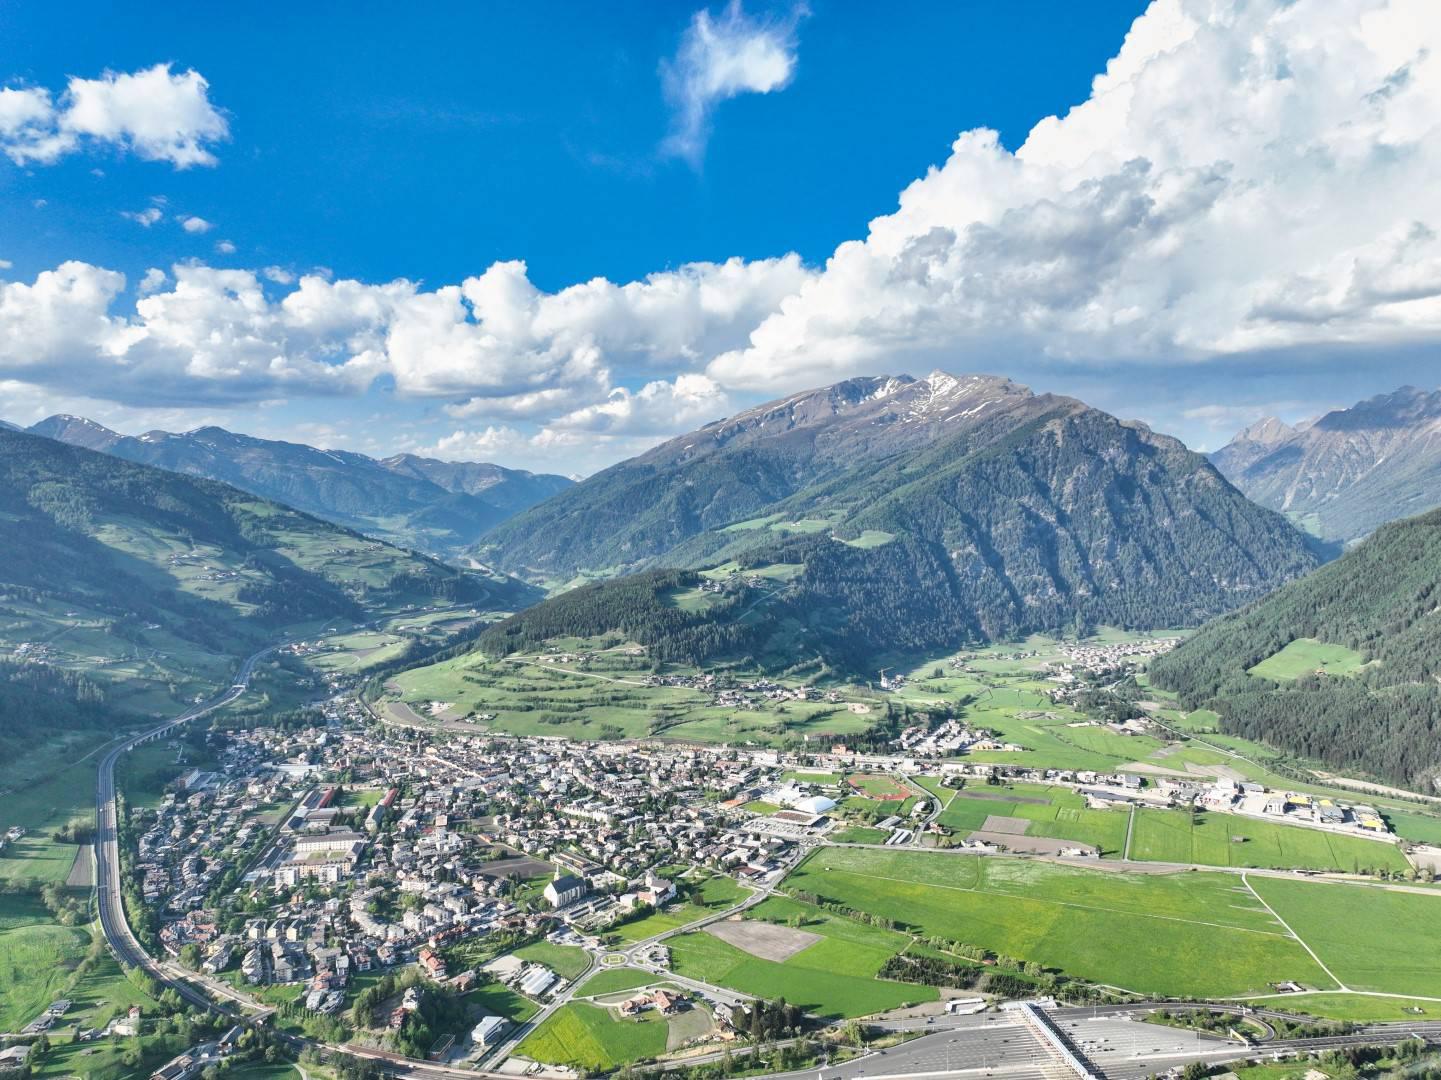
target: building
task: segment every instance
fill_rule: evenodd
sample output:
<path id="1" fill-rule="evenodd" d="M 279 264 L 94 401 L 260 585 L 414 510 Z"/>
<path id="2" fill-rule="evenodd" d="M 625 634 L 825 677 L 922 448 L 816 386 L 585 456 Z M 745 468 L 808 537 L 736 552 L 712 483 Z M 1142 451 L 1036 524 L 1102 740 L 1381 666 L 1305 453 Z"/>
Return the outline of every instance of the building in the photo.
<path id="1" fill-rule="evenodd" d="M 553 881 L 546 886 L 543 895 L 552 908 L 558 909 L 576 902 L 585 896 L 589 889 L 588 883 L 582 878 L 571 875 L 557 874 Z"/>
<path id="2" fill-rule="evenodd" d="M 492 1015 L 488 1015 L 481 1018 L 472 1029 L 470 1037 L 473 1044 L 478 1047 L 489 1047 L 498 1042 L 508 1026 L 508 1021 L 503 1017 Z"/>
<path id="3" fill-rule="evenodd" d="M 834 809 L 837 805 L 836 801 L 824 796 L 816 795 L 799 800 L 794 805 L 794 809 L 806 814 L 815 815 L 822 815 Z"/>

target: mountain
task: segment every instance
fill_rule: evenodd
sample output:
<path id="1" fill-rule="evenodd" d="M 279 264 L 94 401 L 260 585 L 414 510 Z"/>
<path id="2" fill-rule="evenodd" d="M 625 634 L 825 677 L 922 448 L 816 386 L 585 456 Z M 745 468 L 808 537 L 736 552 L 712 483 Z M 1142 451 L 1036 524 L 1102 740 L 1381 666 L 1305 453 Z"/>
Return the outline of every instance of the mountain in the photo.
<path id="1" fill-rule="evenodd" d="M 1150 678 L 1159 687 L 1177 692 L 1188 707 L 1216 709 L 1224 731 L 1256 739 L 1327 764 L 1418 787 L 1435 784 L 1441 775 L 1441 638 L 1441 514 L 1440 510 L 1384 525 L 1336 561 L 1240 611 L 1212 621 L 1172 653 L 1151 663 Z M 1295 661 L 1287 667 L 1268 665 L 1253 674 L 1252 669 L 1284 650 Z"/>
<path id="2" fill-rule="evenodd" d="M 1246 429 L 1210 457 L 1217 468 L 1253 500 L 1280 511 L 1324 539 L 1348 543 L 1364 537 L 1382 523 L 1418 513 L 1441 504 L 1441 393 L 1406 387 L 1324 415 L 1310 424 L 1291 427 L 1272 417 Z"/>
<path id="3" fill-rule="evenodd" d="M 567 478 L 526 472 L 483 463 L 450 463 L 406 454 L 380 461 L 357 453 L 321 450 L 301 444 L 255 438 L 208 426 L 181 434 L 153 430 L 137 437 L 123 436 L 85 418 L 61 415 L 45 419 L 28 429 L 31 433 L 145 464 L 220 481 L 399 545 L 450 556 L 470 547 L 485 530 L 572 484 Z"/>
<path id="4" fill-rule="evenodd" d="M 323 625 L 331 620 L 366 621 L 441 601 L 508 609 L 527 599 L 515 592 L 516 585 L 445 565 L 217 482 L 155 468 L 30 434 L 0 430 L 0 641 L 2 653 L 29 668 L 44 667 L 76 679 L 76 700 L 103 698 L 109 713 L 165 711 L 230 677 L 236 659 L 290 627 Z M 38 672 L 19 680 L 0 670 L 0 683 L 34 687 Z M 0 744 L 12 731 L 0 724 Z"/>
<path id="5" fill-rule="evenodd" d="M 1318 554 L 1283 518 L 1248 501 L 1205 460 L 1176 441 L 1068 398 L 1035 394 L 1002 378 L 932 376 L 859 379 L 784 399 L 706 427 L 599 474 L 492 531 L 482 551 L 501 566 L 564 576 L 579 570 L 639 569 L 656 573 L 566 593 L 495 627 L 482 647 L 498 652 L 545 637 L 550 626 L 581 636 L 620 628 L 675 659 L 744 653 L 756 658 L 813 655 L 853 668 L 875 664 L 878 654 L 951 648 L 966 642 L 1096 626 L 1158 627 L 1193 625 L 1244 603 L 1317 566 Z M 695 571 L 721 567 L 720 593 Z"/>

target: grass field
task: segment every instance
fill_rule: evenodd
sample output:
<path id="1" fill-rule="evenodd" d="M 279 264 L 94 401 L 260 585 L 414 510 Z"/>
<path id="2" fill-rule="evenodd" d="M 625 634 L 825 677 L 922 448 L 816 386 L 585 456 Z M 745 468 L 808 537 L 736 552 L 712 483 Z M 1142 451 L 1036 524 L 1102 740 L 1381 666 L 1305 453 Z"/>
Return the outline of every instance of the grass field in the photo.
<path id="1" fill-rule="evenodd" d="M 1330 1019 L 1357 1022 L 1397 1022 L 1409 1020 L 1435 1020 L 1441 1017 L 1441 1001 L 1342 993 L 1338 993 L 1288 994 L 1251 1000 L 1256 1006 Z"/>
<path id="2" fill-rule="evenodd" d="M 58 926 L 36 895 L 0 895 L 0 1031 L 17 1031 L 41 1012 L 60 992 L 90 943 L 90 933 L 85 929 Z"/>
<path id="3" fill-rule="evenodd" d="M 625 967 L 614 967 L 600 970 L 583 984 L 579 992 L 585 996 L 600 996 L 646 986 L 661 981 L 655 975 L 635 968 Z"/>
<path id="4" fill-rule="evenodd" d="M 1025 835 L 1051 837 L 1096 846 L 1106 856 L 1119 856 L 1124 845 L 1128 814 L 1122 809 L 1091 809 L 1086 806 L 1084 797 L 1069 788 L 1027 783 L 1014 783 L 1002 786 L 974 785 L 954 794 L 939 818 L 939 823 L 962 834 L 981 829 L 988 816 L 1023 818 L 1032 822 Z"/>
<path id="5" fill-rule="evenodd" d="M 590 955 L 580 947 L 559 945 L 546 941 L 539 941 L 523 947 L 515 951 L 515 955 L 523 959 L 544 965 L 568 981 L 572 981 L 587 970 L 590 965 Z"/>
<path id="6" fill-rule="evenodd" d="M 1352 675 L 1366 663 L 1363 654 L 1342 646 L 1328 644 L 1309 638 L 1301 638 L 1291 642 L 1276 653 L 1249 669 L 1248 674 L 1283 682 L 1292 681 L 1304 675 L 1319 671 L 1334 676 Z"/>
<path id="7" fill-rule="evenodd" d="M 669 1026 L 666 1020 L 650 1010 L 636 1019 L 620 1019 L 610 1010 L 582 1002 L 572 1002 L 559 1009 L 521 1042 L 516 1053 L 547 1064 L 564 1065 L 595 1071 L 609 1071 L 627 1063 L 658 1056 L 665 1052 Z"/>
<path id="8" fill-rule="evenodd" d="M 1138 809 L 1129 857 L 1142 861 L 1185 862 L 1219 866 L 1337 870 L 1348 872 L 1360 870 L 1409 870 L 1409 865 L 1399 848 L 1389 843 L 1228 814 L 1198 812 L 1194 824 L 1186 811 Z"/>
<path id="9" fill-rule="evenodd" d="M 1441 956 L 1441 894 L 1433 896 L 1347 884 L 1319 883 L 1250 876 L 1250 886 L 1320 958 L 1323 963 L 1351 990 L 1407 994 L 1441 998 L 1441 972 L 1436 959 Z"/>
<path id="10" fill-rule="evenodd" d="M 539 1012 L 539 1006 L 528 998 L 496 981 L 490 980 L 479 984 L 465 995 L 466 1003 L 478 1006 L 487 1014 L 503 1016 L 514 1022 L 524 1022 Z"/>
<path id="11" fill-rule="evenodd" d="M 844 919 L 784 898 L 772 897 L 752 909 L 752 918 L 783 923 L 799 918 L 805 931 L 820 935 L 821 939 L 782 962 L 762 959 L 702 931 L 670 940 L 673 964 L 678 973 L 767 998 L 785 997 L 787 1001 L 821 1015 L 836 1017 L 863 1016 L 909 1003 L 936 1000 L 935 988 L 878 980 L 875 975 L 888 958 L 910 946 L 910 936 Z"/>
<path id="12" fill-rule="evenodd" d="M 890 830 L 885 830 L 860 826 L 853 826 L 838 829 L 829 834 L 827 838 L 835 843 L 846 844 L 872 844 L 883 843 L 891 834 Z"/>
<path id="13" fill-rule="evenodd" d="M 851 849 L 823 849 L 806 860 L 786 883 L 855 908 L 892 918 L 923 934 L 938 934 L 1055 968 L 1083 978 L 1140 992 L 1192 996 L 1225 996 L 1268 992 L 1270 982 L 1287 979 L 1327 990 L 1335 985 L 1233 874 L 1194 873 L 1163 875 L 1125 874 L 1017 859 L 936 853 Z"/>

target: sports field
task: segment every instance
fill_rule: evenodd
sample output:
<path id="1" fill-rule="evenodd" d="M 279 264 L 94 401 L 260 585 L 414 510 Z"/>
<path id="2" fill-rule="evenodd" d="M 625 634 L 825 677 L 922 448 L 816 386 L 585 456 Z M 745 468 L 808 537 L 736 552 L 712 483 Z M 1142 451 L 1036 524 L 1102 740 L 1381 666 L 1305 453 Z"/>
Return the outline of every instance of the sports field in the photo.
<path id="1" fill-rule="evenodd" d="M 1285 682 L 1319 671 L 1334 676 L 1350 675 L 1359 670 L 1366 662 L 1363 655 L 1346 647 L 1325 643 L 1309 638 L 1302 638 L 1291 642 L 1279 651 L 1249 669 L 1248 674 Z"/>
<path id="2" fill-rule="evenodd" d="M 633 1019 L 619 1019 L 614 1011 L 584 1002 L 572 1002 L 559 1009 L 521 1042 L 515 1053 L 546 1064 L 563 1065 L 594 1071 L 609 1071 L 627 1063 L 663 1054 L 666 1050 L 669 1025 L 665 1018 L 650 1010 Z"/>
<path id="3" fill-rule="evenodd" d="M 1054 968 L 1079 977 L 1140 992 L 1184 996 L 1226 996 L 1267 992 L 1271 982 L 1289 979 L 1321 989 L 1336 985 L 1234 875 L 1191 872 L 1161 875 L 1119 873 L 1025 860 L 946 853 L 886 851 L 848 848 L 818 850 L 787 880 L 786 885 L 902 922 L 920 934 L 937 934 Z"/>
<path id="4" fill-rule="evenodd" d="M 955 793 L 940 816 L 939 823 L 963 835 L 983 828 L 987 817 L 1012 817 L 1032 821 L 1025 834 L 1074 841 L 1098 847 L 1105 856 L 1119 856 L 1124 846 L 1128 815 L 1125 809 L 1090 809 L 1085 804 L 1085 798 L 1069 788 L 1027 783 L 1015 783 L 1002 786 L 972 785 Z"/>
<path id="5" fill-rule="evenodd" d="M 1220 866 L 1354 871 L 1409 870 L 1409 864 L 1398 847 L 1389 843 L 1231 814 L 1199 812 L 1194 819 L 1184 810 L 1138 809 L 1129 854 L 1134 860 L 1191 863 Z"/>
<path id="6" fill-rule="evenodd" d="M 781 997 L 819 1015 L 838 1017 L 861 1016 L 911 1003 L 937 1000 L 938 992 L 933 988 L 876 979 L 876 974 L 887 959 L 911 945 L 910 935 L 857 923 L 784 898 L 772 897 L 752 910 L 753 918 L 784 923 L 801 922 L 803 931 L 821 938 L 782 962 L 763 959 L 705 932 L 696 932 L 670 940 L 674 968 L 678 973 L 770 999 Z"/>

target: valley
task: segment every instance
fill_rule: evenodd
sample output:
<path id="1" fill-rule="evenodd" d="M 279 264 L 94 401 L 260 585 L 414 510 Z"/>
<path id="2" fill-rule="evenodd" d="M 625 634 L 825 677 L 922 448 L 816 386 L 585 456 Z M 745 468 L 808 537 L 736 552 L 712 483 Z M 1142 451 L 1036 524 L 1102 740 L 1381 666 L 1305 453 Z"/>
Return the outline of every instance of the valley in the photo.
<path id="1" fill-rule="evenodd" d="M 855 401 L 842 392 L 811 435 L 838 457 L 813 485 L 676 540 L 657 566 L 559 565 L 576 579 L 552 595 L 493 570 L 466 571 L 234 489 L 7 432 L 15 520 L 58 551 L 87 545 L 112 567 L 61 586 L 34 560 L 11 565 L 0 644 L 12 654 L 2 692 L 30 711 L 57 708 L 53 738 L 5 729 L 14 753 L 0 771 L 0 880 L 15 910 L 0 927 L 0 988 L 17 1023 L 69 1024 L 85 1048 L 127 1008 L 109 1051 L 42 1050 L 40 1074 L 119 1080 L 246 1016 L 242 1059 L 259 1068 L 299 1054 L 305 1068 L 369 1053 L 444 1077 L 554 1070 L 692 1069 L 770 1053 L 771 1068 L 868 1060 L 918 1024 L 916 1047 L 963 1039 L 978 1054 L 1022 1001 L 1132 1010 L 1117 1038 L 1178 999 L 1285 1018 L 1260 1032 L 1280 1045 L 1355 1038 L 1347 1024 L 1376 1023 L 1384 1040 L 1441 1012 L 1431 908 L 1441 902 L 1441 808 L 1373 766 L 1348 785 L 1329 770 L 1389 753 L 1385 724 L 1365 752 L 1346 758 L 1255 725 L 1263 703 L 1297 694 L 1386 693 L 1423 652 L 1430 519 L 1388 526 L 1339 561 L 1305 574 L 1320 555 L 1278 518 L 1235 507 L 1203 462 L 1074 404 L 932 375 L 919 405 L 915 460 L 889 453 L 868 482 L 838 459 L 867 450 L 871 412 L 915 392 L 915 381 Z M 1157 454 L 1147 490 L 1198 521 L 1220 512 L 1228 524 L 1182 542 L 1201 566 L 1243 557 L 1247 574 L 1195 591 L 1183 566 L 1144 544 L 1103 572 L 1089 557 L 1085 515 L 1137 529 L 1136 498 L 1067 501 L 1065 528 L 1004 540 L 1005 515 L 957 530 L 956 494 L 984 483 L 1021 484 L 1023 506 L 1052 482 L 1086 486 L 1042 452 L 1046 430 L 1091 453 Z M 1001 400 L 1019 428 L 998 465 L 984 429 L 929 460 L 926 408 Z M 118 845 L 95 860 L 92 793 L 97 767 Z M 124 737 L 200 703 L 205 714 L 121 753 Z M 1400 551 L 1411 560 L 1383 592 L 1350 583 Z M 1146 1060 L 1227 1060 L 1201 1039 Z M 61 462 L 81 478 L 69 503 L 50 488 Z M 988 569 L 968 577 L 962 543 L 978 543 Z M 1008 1049 L 1029 1069 L 1045 1038 Z M 1227 665 L 1214 691 L 1202 692 L 1204 665 Z M 948 1009 L 973 1000 L 990 1028 Z"/>

